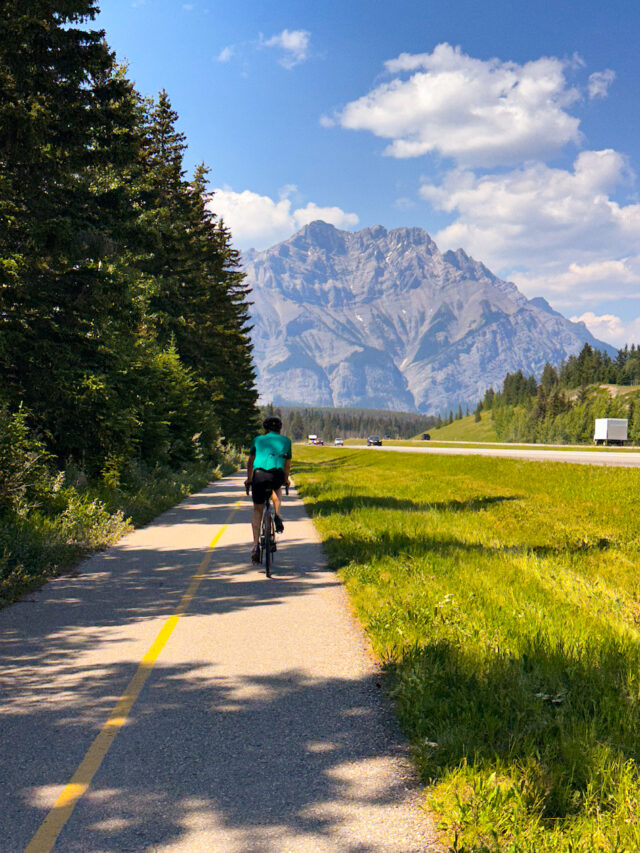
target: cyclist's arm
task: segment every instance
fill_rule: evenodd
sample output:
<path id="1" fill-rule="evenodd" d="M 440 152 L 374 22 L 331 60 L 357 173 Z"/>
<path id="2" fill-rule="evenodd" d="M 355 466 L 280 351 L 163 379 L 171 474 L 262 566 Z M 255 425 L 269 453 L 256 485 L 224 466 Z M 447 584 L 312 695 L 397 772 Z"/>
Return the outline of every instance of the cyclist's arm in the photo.
<path id="1" fill-rule="evenodd" d="M 247 478 L 245 482 L 245 486 L 246 485 L 250 484 L 252 480 L 253 468 L 254 461 L 255 455 L 255 450 L 251 450 L 247 462 Z"/>
<path id="2" fill-rule="evenodd" d="M 292 460 L 289 459 L 285 460 L 284 469 L 285 483 L 288 487 L 289 483 L 289 477 L 290 473 L 291 461 Z"/>

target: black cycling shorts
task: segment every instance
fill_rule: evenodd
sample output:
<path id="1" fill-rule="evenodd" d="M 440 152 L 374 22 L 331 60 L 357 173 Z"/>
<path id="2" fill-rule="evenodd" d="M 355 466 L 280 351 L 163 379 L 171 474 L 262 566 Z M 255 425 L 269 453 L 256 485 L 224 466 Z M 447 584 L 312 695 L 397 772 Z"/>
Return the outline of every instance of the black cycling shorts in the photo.
<path id="1" fill-rule="evenodd" d="M 252 498 L 254 504 L 260 505 L 265 503 L 266 495 L 267 490 L 274 491 L 282 487 L 285 481 L 284 471 L 280 469 L 265 470 L 265 469 L 258 468 L 253 470 L 252 485 Z"/>

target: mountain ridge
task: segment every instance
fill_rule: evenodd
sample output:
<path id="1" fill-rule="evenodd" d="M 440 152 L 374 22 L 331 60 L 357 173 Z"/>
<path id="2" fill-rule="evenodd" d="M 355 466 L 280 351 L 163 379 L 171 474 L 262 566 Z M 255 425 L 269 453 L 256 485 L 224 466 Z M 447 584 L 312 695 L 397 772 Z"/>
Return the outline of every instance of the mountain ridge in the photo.
<path id="1" fill-rule="evenodd" d="M 419 227 L 389 229 L 376 225 L 352 233 L 318 220 L 308 224 L 290 238 L 262 252 L 250 250 L 242 256 L 252 294 L 252 338 L 261 400 L 284 404 L 350 406 L 436 413 L 461 404 L 474 404 L 489 386 L 499 387 L 505 374 L 518 369 L 539 375 L 546 361 L 556 364 L 580 349 L 585 342 L 614 353 L 614 348 L 595 339 L 583 323 L 575 323 L 560 315 L 541 296 L 529 301 L 512 282 L 503 281 L 462 249 L 442 253 L 428 233 Z"/>

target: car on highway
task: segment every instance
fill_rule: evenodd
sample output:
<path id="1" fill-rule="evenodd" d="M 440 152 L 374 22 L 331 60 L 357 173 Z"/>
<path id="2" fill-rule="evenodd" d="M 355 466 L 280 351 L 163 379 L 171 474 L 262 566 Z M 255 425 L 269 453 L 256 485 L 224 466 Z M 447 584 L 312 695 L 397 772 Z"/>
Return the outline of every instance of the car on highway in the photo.
<path id="1" fill-rule="evenodd" d="M 367 439 L 367 446 L 382 446 L 382 440 L 377 436 L 369 436 Z"/>
<path id="2" fill-rule="evenodd" d="M 342 447 L 343 445 L 343 440 L 342 438 L 338 438 L 336 437 L 334 441 L 334 446 L 338 447 Z"/>

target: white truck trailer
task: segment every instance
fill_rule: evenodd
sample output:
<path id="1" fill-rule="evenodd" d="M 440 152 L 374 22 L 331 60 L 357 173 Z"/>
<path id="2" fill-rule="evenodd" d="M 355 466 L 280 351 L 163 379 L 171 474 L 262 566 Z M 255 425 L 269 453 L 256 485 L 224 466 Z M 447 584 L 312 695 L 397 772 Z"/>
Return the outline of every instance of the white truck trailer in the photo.
<path id="1" fill-rule="evenodd" d="M 597 445 L 608 444 L 613 444 L 622 445 L 627 440 L 628 424 L 628 419 L 612 418 L 601 418 L 595 420 L 594 441 Z"/>

